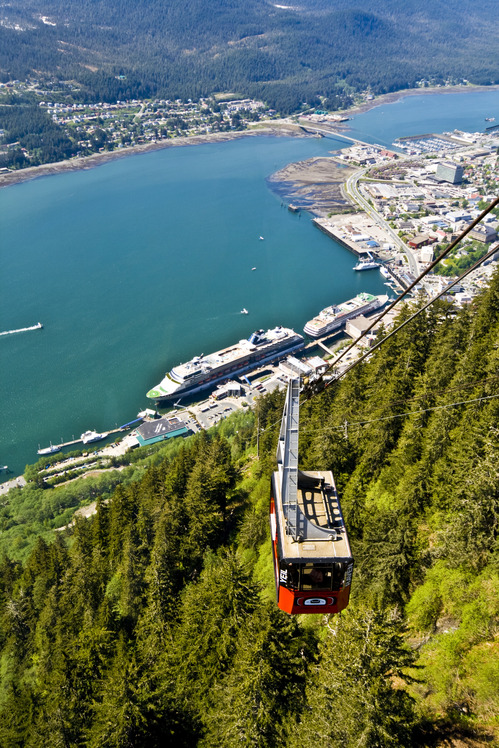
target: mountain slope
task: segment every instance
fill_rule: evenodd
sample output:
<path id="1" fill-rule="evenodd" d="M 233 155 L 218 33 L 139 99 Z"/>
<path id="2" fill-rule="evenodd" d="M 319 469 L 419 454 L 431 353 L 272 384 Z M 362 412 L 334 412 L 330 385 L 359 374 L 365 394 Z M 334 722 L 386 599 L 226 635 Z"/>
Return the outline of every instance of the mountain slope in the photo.
<path id="1" fill-rule="evenodd" d="M 208 8 L 201 0 L 172 1 L 90 0 L 62 2 L 58 0 L 14 0 L 0 9 L 0 72 L 4 80 L 31 74 L 76 79 L 103 98 L 114 98 L 127 88 L 145 88 L 163 95 L 192 97 L 230 90 L 265 98 L 270 102 L 287 98 L 290 105 L 319 94 L 328 96 L 344 89 L 370 87 L 376 93 L 412 86 L 420 77 L 466 79 L 485 84 L 499 80 L 499 8 L 490 0 L 422 4 L 413 0 L 407 3 L 368 0 L 328 2 L 313 0 L 287 5 L 256 0 L 211 0 Z M 116 73 L 127 74 L 127 85 L 114 82 Z"/>

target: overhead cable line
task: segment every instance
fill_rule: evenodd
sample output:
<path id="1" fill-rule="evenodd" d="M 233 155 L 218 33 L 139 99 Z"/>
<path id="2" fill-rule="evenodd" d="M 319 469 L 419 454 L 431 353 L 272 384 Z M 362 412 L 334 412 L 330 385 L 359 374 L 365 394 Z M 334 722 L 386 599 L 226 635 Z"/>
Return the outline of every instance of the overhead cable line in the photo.
<path id="1" fill-rule="evenodd" d="M 323 381 L 323 387 L 319 389 L 316 382 L 308 390 L 303 392 L 302 402 L 306 402 L 332 383 L 337 381 L 368 357 L 390 338 L 411 321 L 483 263 L 497 252 L 497 248 L 491 250 L 478 260 L 438 294 L 380 341 L 330 381 L 324 383 L 323 378 L 325 373 L 331 369 L 372 330 L 374 326 L 394 308 L 440 261 L 444 259 L 475 226 L 495 208 L 499 205 L 499 197 L 496 197 L 480 214 L 474 221 L 465 228 L 429 266 L 365 329 L 357 339 L 350 344 L 328 367 L 318 381 Z M 277 421 L 273 424 L 269 424 L 259 433 L 264 433 L 278 423 Z M 392 417 L 399 417 L 404 414 L 400 414 Z M 439 408 L 448 406 L 435 406 Z"/>
<path id="2" fill-rule="evenodd" d="M 416 395 L 412 397 L 394 401 L 391 402 L 390 405 L 396 405 L 400 403 L 412 402 L 416 400 L 420 400 L 431 395 L 435 396 L 438 395 L 443 395 L 460 390 L 467 389 L 499 380 L 499 374 L 482 380 L 460 384 L 450 388 L 441 390 L 430 390 L 426 391 L 420 395 Z"/>
<path id="3" fill-rule="evenodd" d="M 314 432 L 324 432 L 330 430 L 339 429 L 345 426 L 349 427 L 352 426 L 365 425 L 378 422 L 385 421 L 407 416 L 412 416 L 422 414 L 427 412 L 479 402 L 499 398 L 499 394 L 491 395 L 458 402 L 434 406 L 416 411 L 411 411 L 372 419 L 363 421 L 344 421 L 338 426 L 327 426 L 320 429 L 314 428 Z M 306 432 L 306 428 L 304 428 L 302 432 Z"/>
<path id="4" fill-rule="evenodd" d="M 429 395 L 444 395 L 461 390 L 486 384 L 499 380 L 499 375 L 480 380 L 465 383 L 443 390 L 432 390 L 416 396 L 402 400 L 398 400 L 387 403 L 387 406 L 391 406 L 423 399 Z M 371 423 L 380 420 L 387 420 L 390 418 L 397 418 L 406 415 L 413 415 L 441 408 L 451 407 L 468 403 L 499 397 L 499 395 L 493 395 L 461 402 L 448 404 L 441 406 L 433 406 L 429 408 L 377 419 L 361 421 L 349 421 L 345 419 L 340 426 L 326 426 L 318 431 L 323 432 L 337 428 L 344 428 L 345 423 L 348 426 Z M 264 433 L 276 423 L 270 424 L 259 433 Z M 307 428 L 303 428 L 303 432 L 307 433 Z M 316 426 L 313 430 L 317 431 Z"/>
<path id="5" fill-rule="evenodd" d="M 331 369 L 375 327 L 401 300 L 405 298 L 436 265 L 444 259 L 475 226 L 499 204 L 499 197 L 496 197 L 480 214 L 472 223 L 467 226 L 426 269 L 378 316 L 371 323 L 361 334 L 358 338 L 345 348 L 335 360 L 331 362 L 321 378 Z M 397 332 L 447 292 L 481 264 L 492 256 L 498 249 L 490 251 L 476 262 L 472 267 L 464 271 L 461 275 L 410 317 L 387 335 L 384 339 L 380 341 L 367 352 L 360 357 L 336 377 L 324 384 L 324 388 L 343 377 L 348 372 L 360 363 Z M 311 391 L 303 400 L 309 399 L 315 393 Z"/>
<path id="6" fill-rule="evenodd" d="M 499 251 L 496 247 L 487 253 L 451 283 L 403 322 L 397 327 L 391 331 L 380 341 L 371 348 L 337 376 L 333 381 L 336 381 L 342 377 L 356 365 L 372 354 L 378 348 L 386 342 L 390 338 L 412 321 L 421 313 L 425 311 L 428 307 L 448 292 L 453 287 L 460 282 L 480 265 Z M 358 343 L 358 338 L 349 349 Z M 335 365 L 339 359 L 337 359 L 329 368 Z M 376 320 L 375 324 L 380 321 Z M 325 384 L 326 388 L 329 383 Z"/>

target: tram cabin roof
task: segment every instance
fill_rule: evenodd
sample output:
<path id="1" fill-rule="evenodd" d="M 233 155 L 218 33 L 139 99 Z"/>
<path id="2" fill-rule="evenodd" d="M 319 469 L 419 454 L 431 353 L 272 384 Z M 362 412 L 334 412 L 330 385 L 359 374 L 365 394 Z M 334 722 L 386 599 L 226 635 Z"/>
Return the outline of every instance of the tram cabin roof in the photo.
<path id="1" fill-rule="evenodd" d="M 289 531 L 287 518 L 288 508 L 282 504 L 279 472 L 274 473 L 273 481 L 277 523 L 278 540 L 281 559 L 289 563 L 330 563 L 336 561 L 346 561 L 352 558 L 350 547 L 333 476 L 332 471 L 298 471 L 297 498 L 298 502 L 297 521 L 297 541 Z"/>

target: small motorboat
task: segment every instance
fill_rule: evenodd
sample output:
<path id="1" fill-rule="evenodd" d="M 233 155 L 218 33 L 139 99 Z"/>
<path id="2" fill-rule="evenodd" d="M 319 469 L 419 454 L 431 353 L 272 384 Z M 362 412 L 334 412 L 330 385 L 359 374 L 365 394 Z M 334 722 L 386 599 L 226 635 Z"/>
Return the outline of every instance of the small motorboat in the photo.
<path id="1" fill-rule="evenodd" d="M 60 451 L 60 447 L 58 445 L 54 445 L 50 444 L 50 446 L 45 448 L 40 449 L 40 447 L 37 451 L 37 454 L 42 455 L 46 455 L 55 453 L 59 451 Z"/>
<path id="2" fill-rule="evenodd" d="M 99 433 L 93 430 L 89 430 L 81 434 L 81 441 L 86 444 L 101 440 L 107 437 L 109 435 L 106 433 Z"/>

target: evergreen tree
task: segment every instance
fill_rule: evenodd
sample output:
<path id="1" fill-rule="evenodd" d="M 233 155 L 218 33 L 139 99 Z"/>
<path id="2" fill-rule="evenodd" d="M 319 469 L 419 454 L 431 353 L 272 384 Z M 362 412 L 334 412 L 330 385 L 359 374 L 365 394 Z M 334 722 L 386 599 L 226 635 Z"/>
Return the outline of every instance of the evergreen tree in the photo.
<path id="1" fill-rule="evenodd" d="M 403 644 L 401 623 L 388 613 L 375 610 L 349 612 L 336 618 L 328 625 L 326 638 L 320 647 L 318 663 L 314 668 L 314 674 L 307 684 L 307 700 L 300 724 L 289 742 L 290 748 L 311 745 L 321 748 L 353 748 L 358 745 L 367 748 L 384 748 L 411 745 L 411 737 L 415 719 L 412 702 L 399 682 L 408 678 L 404 671 L 414 663 L 415 655 Z"/>
<path id="2" fill-rule="evenodd" d="M 310 636 L 300 630 L 296 619 L 283 613 L 271 602 L 254 610 L 238 633 L 237 646 L 232 665 L 226 675 L 214 685 L 211 697 L 211 707 L 207 719 L 207 734 L 200 744 L 204 748 L 223 746 L 229 748 L 242 745 L 263 748 L 285 745 L 287 732 L 292 717 L 300 708 L 303 700 L 307 666 L 312 654 Z"/>
<path id="3" fill-rule="evenodd" d="M 207 554 L 204 567 L 199 580 L 186 589 L 180 612 L 180 623 L 174 637 L 172 656 L 176 664 L 177 693 L 201 711 L 209 698 L 210 690 L 221 676 L 229 667 L 235 652 L 238 632 L 257 605 L 258 587 L 251 579 L 249 570 L 244 568 L 234 553 L 229 551 L 223 551 L 216 554 Z"/>

